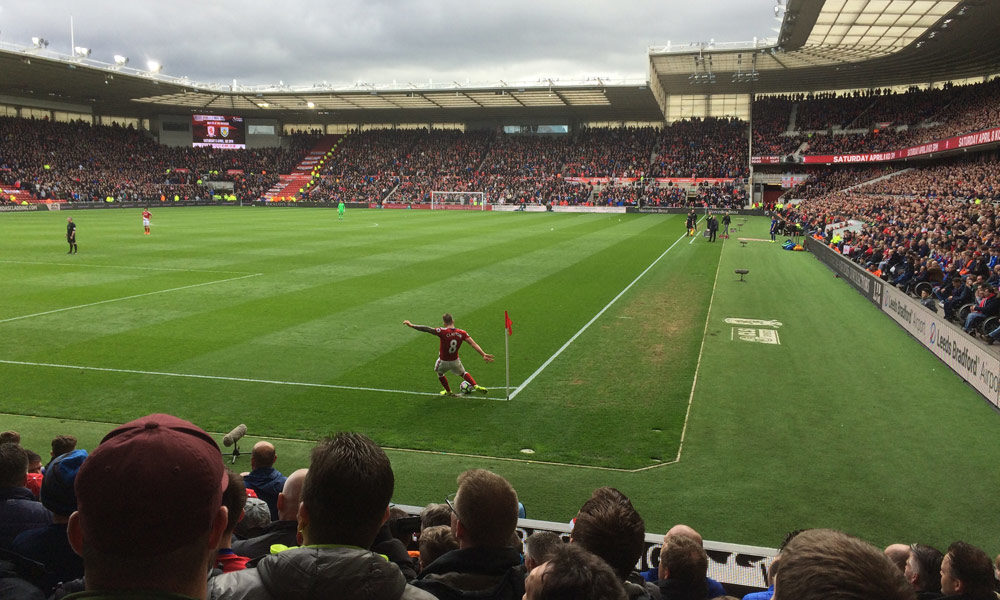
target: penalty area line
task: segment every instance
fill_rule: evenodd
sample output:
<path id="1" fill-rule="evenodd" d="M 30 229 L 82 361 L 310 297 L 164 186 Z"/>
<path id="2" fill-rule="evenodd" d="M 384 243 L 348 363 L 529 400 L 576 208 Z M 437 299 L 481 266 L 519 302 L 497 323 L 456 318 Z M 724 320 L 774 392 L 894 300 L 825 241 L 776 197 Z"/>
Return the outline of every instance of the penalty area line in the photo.
<path id="1" fill-rule="evenodd" d="M 559 356 L 581 335 L 609 309 L 644 276 L 687 235 L 682 235 L 663 252 L 630 283 L 589 321 L 566 342 L 533 373 L 521 384 L 513 389 L 508 399 L 512 400 Z"/>
<path id="2" fill-rule="evenodd" d="M 4 319 L 0 319 L 0 324 L 19 320 L 83 308 L 149 296 L 188 289 L 234 281 L 263 275 L 263 273 L 256 273 L 246 275 L 218 280 L 187 285 L 178 287 L 105 300 L 67 307 Z"/>
<path id="3" fill-rule="evenodd" d="M 332 389 L 355 391 L 377 392 L 436 397 L 441 394 L 425 392 L 328 384 L 237 377 L 168 372 L 144 370 L 74 365 L 8 360 L 0 360 L 0 364 L 93 371 L 182 378 L 214 380 L 261 384 Z"/>

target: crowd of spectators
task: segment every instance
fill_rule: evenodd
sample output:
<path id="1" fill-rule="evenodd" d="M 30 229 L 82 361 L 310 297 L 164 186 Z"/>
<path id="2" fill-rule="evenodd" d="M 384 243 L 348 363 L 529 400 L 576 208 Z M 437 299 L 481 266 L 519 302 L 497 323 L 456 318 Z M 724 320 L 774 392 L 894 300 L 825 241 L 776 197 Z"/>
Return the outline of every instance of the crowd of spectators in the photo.
<path id="1" fill-rule="evenodd" d="M 802 142 L 797 136 L 785 135 L 789 132 L 791 112 L 794 101 L 786 96 L 760 96 L 752 102 L 753 147 L 752 151 L 754 155 L 775 155 L 784 156 L 798 149 Z"/>
<path id="2" fill-rule="evenodd" d="M 748 174 L 748 162 L 747 123 L 736 119 L 708 118 L 679 121 L 664 129 L 657 139 L 649 176 L 654 177 L 746 178 Z"/>
<path id="3" fill-rule="evenodd" d="M 83 202 L 112 200 L 138 202 L 164 199 L 209 200 L 217 194 L 208 181 L 233 182 L 237 194 L 257 194 L 265 192 L 276 181 L 278 173 L 291 171 L 314 143 L 315 135 L 289 135 L 286 146 L 260 149 L 236 150 L 184 147 L 170 147 L 157 143 L 148 133 L 129 127 L 92 125 L 81 121 L 67 122 L 0 117 L 0 183 L 29 191 L 37 198 Z"/>
<path id="4" fill-rule="evenodd" d="M 566 178 L 710 178 L 739 179 L 747 177 L 747 122 L 726 118 L 694 118 L 656 127 L 581 128 L 566 135 L 506 135 L 497 131 L 411 130 L 372 130 L 348 134 L 301 199 L 324 202 L 359 201 L 427 202 L 431 191 L 485 191 L 490 202 L 621 203 L 675 204 L 676 192 L 622 186 L 595 193 L 586 186 L 567 183 Z M 317 140 L 318 132 L 287 135 L 281 147 L 244 150 L 169 147 L 158 144 L 149 133 L 125 127 L 4 117 L 0 119 L 0 183 L 30 191 L 36 198 L 81 201 L 139 201 L 180 199 L 209 200 L 218 194 L 209 182 L 231 182 L 237 198 L 258 200 L 274 186 L 280 173 L 291 173 Z M 752 102 L 754 154 L 838 154 L 886 151 L 1000 125 L 1000 77 L 984 83 L 896 93 L 880 89 L 844 94 L 765 96 Z"/>
<path id="5" fill-rule="evenodd" d="M 898 167 L 891 165 L 875 164 L 877 165 L 846 165 L 834 167 L 820 166 L 810 166 L 800 167 L 795 170 L 808 176 L 806 180 L 792 187 L 783 196 L 788 199 L 809 199 L 845 189 L 878 178 L 896 171 Z"/>
<path id="6" fill-rule="evenodd" d="M 678 190 L 666 190 L 644 182 L 653 176 L 731 178 L 746 175 L 745 127 L 739 121 L 710 119 L 678 122 L 664 128 L 584 128 L 570 135 L 506 135 L 490 131 L 469 132 L 412 130 L 372 130 L 349 135 L 321 171 L 316 182 L 302 197 L 317 202 L 337 202 L 341 199 L 404 204 L 430 203 L 432 191 L 483 192 L 488 203 L 595 204 L 629 205 L 638 202 L 662 205 L 684 204 Z M 593 182 L 575 180 L 632 178 L 644 181 L 638 184 L 606 186 L 596 194 Z"/>
<path id="7" fill-rule="evenodd" d="M 16 431 L 0 435 L 0 597 L 17 600 L 116 597 L 212 599 L 222 600 L 343 597 L 378 600 L 452 600 L 457 599 L 704 600 L 730 597 L 726 586 L 708 576 L 709 559 L 700 533 L 681 523 L 668 530 L 647 571 L 636 570 L 645 549 L 646 524 L 627 496 L 613 487 L 599 487 L 581 504 L 568 537 L 540 530 L 522 539 L 515 528 L 525 513 L 513 486 L 501 474 L 474 468 L 458 474 L 456 492 L 442 504 L 429 504 L 417 517 L 390 505 L 396 479 L 386 452 L 363 434 L 339 433 L 316 444 L 308 467 L 285 476 L 275 469 L 277 454 L 272 443 L 255 443 L 250 471 L 240 474 L 228 470 L 215 440 L 197 425 L 170 415 L 151 414 L 113 429 L 90 451 L 67 445 L 68 435 L 56 439 L 38 491 L 26 488 L 31 470 L 44 470 L 29 457 Z M 958 540 L 943 552 L 924 544 L 892 544 L 883 551 L 858 538 L 831 529 L 808 529 L 788 533 L 766 571 L 767 590 L 746 595 L 744 600 L 825 600 L 831 597 L 864 600 L 906 600 L 946 598 L 996 600 L 994 563 L 982 549 Z"/>
<path id="8" fill-rule="evenodd" d="M 1000 160 L 993 154 L 971 160 L 948 160 L 932 165 L 903 170 L 889 177 L 865 183 L 845 192 L 841 186 L 875 175 L 874 167 L 849 167 L 815 179 L 816 194 L 807 189 L 796 196 L 805 200 L 785 207 L 782 217 L 784 221 L 820 235 L 844 255 L 890 283 L 915 296 L 923 296 L 922 301 L 931 310 L 943 309 L 945 317 L 963 321 L 958 309 L 965 304 L 984 303 L 995 295 L 1000 282 L 1000 224 L 995 203 L 1000 200 Z M 1000 336 L 1000 332 L 979 331 L 989 344 Z M 962 321 L 962 325 L 971 334 L 977 334 L 974 323 Z M 983 304 L 991 311 L 996 312 L 995 303 Z M 854 224 L 849 228 L 826 226 Z"/>
<path id="9" fill-rule="evenodd" d="M 899 93 L 885 89 L 876 89 L 840 95 L 834 93 L 785 95 L 761 97 L 753 103 L 754 129 L 754 154 L 786 155 L 797 150 L 804 141 L 806 154 L 847 154 L 891 151 L 981 130 L 1000 125 L 1000 105 L 995 101 L 1000 89 L 1000 77 L 986 82 L 958 86 L 946 84 L 940 88 L 912 89 Z M 794 127 L 791 127 L 793 106 L 795 110 Z M 791 137 L 783 134 L 791 128 L 794 133 Z"/>

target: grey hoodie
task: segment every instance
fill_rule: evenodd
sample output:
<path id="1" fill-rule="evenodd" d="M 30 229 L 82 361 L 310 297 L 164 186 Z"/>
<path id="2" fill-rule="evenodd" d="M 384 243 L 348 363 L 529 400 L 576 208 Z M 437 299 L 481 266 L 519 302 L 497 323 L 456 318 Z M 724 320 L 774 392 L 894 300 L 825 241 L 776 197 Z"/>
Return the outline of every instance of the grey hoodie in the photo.
<path id="1" fill-rule="evenodd" d="M 399 568 L 379 554 L 351 546 L 315 546 L 290 549 L 262 558 L 256 568 L 221 574 L 209 580 L 209 599 L 214 600 L 298 600 L 335 598 L 339 600 L 434 600 L 434 596 L 407 584 Z"/>

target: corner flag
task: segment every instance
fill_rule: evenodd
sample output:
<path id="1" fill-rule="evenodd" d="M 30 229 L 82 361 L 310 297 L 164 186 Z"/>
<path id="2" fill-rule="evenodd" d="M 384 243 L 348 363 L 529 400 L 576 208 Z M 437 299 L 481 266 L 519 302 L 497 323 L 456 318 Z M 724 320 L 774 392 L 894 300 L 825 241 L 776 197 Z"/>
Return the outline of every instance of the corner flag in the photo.
<path id="1" fill-rule="evenodd" d="M 509 316 L 507 311 L 505 311 L 504 320 L 505 318 L 505 328 L 508 336 L 512 335 L 512 322 Z"/>

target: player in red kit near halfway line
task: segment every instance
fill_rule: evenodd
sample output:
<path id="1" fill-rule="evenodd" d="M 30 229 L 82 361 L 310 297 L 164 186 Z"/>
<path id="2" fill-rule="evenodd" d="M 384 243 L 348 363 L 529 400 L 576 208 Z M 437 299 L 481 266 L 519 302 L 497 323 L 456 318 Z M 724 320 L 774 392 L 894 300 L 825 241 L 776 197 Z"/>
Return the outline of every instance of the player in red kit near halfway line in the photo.
<path id="1" fill-rule="evenodd" d="M 150 224 L 151 214 L 148 210 L 148 208 L 144 208 L 142 215 L 143 226 L 145 235 L 150 235 Z"/>
<path id="2" fill-rule="evenodd" d="M 486 362 L 494 361 L 494 356 L 486 353 L 472 338 L 466 331 L 456 328 L 451 314 L 447 313 L 442 316 L 444 327 L 435 328 L 421 325 L 414 325 L 408 320 L 404 320 L 403 324 L 414 329 L 436 335 L 440 341 L 439 355 L 434 368 L 444 389 L 440 395 L 453 395 L 446 375 L 449 371 L 461 377 L 471 385 L 475 391 L 485 394 L 489 392 L 486 388 L 478 385 L 472 375 L 466 371 L 459 357 L 458 352 L 463 342 L 468 342 L 474 349 L 480 353 Z"/>

